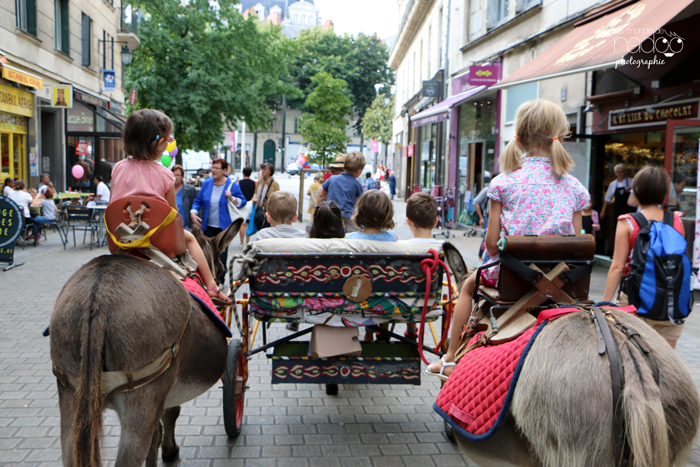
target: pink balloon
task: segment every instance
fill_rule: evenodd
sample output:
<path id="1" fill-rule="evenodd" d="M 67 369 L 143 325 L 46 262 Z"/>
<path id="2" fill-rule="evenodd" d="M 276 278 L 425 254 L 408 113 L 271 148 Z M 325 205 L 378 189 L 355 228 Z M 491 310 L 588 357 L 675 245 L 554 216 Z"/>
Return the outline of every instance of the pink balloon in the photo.
<path id="1" fill-rule="evenodd" d="M 176 147 L 171 151 L 170 151 L 169 155 L 173 158 L 177 155 L 178 151 L 178 148 Z"/>
<path id="2" fill-rule="evenodd" d="M 72 174 L 75 179 L 80 179 L 82 178 L 84 174 L 84 170 L 82 166 L 76 164 L 72 167 L 71 172 Z"/>

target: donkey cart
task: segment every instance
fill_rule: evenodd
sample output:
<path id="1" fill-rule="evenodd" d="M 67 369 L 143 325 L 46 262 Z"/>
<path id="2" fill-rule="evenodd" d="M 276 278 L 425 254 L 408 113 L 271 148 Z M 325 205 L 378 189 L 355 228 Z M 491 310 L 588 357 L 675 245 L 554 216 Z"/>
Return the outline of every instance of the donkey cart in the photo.
<path id="1" fill-rule="evenodd" d="M 223 319 L 231 326 L 235 320 L 242 339 L 230 339 L 228 363 L 224 378 L 224 418 L 227 435 L 234 437 L 240 433 L 248 373 L 248 359 L 263 351 L 272 363 L 271 383 L 324 383 L 327 395 L 337 395 L 339 384 L 420 384 L 420 361 L 424 351 L 438 355 L 445 350 L 453 303 L 440 300 L 446 271 L 442 244 L 394 243 L 336 239 L 267 239 L 249 246 L 230 269 L 235 292 L 246 280 L 250 288 L 250 297 L 236 300 L 236 305 L 226 310 Z M 321 333 L 351 333 L 348 341 L 358 349 L 350 356 L 322 356 L 334 353 L 332 346 L 324 345 L 319 337 Z M 268 324 L 276 321 L 306 323 L 315 325 L 273 341 L 268 336 Z M 414 323 L 421 322 L 417 339 L 398 334 L 379 324 Z M 379 333 L 376 342 L 359 342 L 356 331 L 363 326 L 366 331 Z M 432 349 L 423 343 L 424 323 L 429 324 L 436 347 Z M 440 337 L 431 323 L 439 319 Z M 262 345 L 255 346 L 257 334 L 262 334 Z M 297 340 L 312 333 L 311 341 Z"/>

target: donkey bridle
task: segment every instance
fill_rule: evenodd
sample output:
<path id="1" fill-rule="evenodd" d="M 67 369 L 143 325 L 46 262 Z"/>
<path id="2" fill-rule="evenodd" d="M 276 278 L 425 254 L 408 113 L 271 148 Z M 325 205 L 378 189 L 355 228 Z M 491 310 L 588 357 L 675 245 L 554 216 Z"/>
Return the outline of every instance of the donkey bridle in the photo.
<path id="1" fill-rule="evenodd" d="M 625 421 L 622 409 L 622 392 L 624 388 L 624 370 L 617 345 L 613 337 L 605 314 L 600 308 L 594 307 L 592 311 L 597 334 L 599 356 L 607 353 L 610 364 L 612 389 L 613 409 L 613 420 L 615 456 L 615 467 L 628 467 L 630 459 L 630 451 L 625 432 Z M 658 364 L 638 332 L 632 328 L 623 324 L 615 318 L 613 323 L 643 355 L 651 369 L 655 382 L 659 385 L 659 373 Z"/>

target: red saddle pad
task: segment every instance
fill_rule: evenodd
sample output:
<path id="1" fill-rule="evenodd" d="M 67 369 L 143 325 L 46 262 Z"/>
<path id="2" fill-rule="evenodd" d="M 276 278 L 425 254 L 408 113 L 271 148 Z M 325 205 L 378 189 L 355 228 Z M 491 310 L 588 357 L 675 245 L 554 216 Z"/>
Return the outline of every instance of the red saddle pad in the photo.
<path id="1" fill-rule="evenodd" d="M 201 307 L 205 313 L 224 334 L 227 337 L 232 337 L 231 331 L 221 317 L 213 302 L 206 291 L 204 289 L 198 282 L 187 276 L 182 282 L 185 287 L 193 298 L 194 298 L 203 306 Z"/>

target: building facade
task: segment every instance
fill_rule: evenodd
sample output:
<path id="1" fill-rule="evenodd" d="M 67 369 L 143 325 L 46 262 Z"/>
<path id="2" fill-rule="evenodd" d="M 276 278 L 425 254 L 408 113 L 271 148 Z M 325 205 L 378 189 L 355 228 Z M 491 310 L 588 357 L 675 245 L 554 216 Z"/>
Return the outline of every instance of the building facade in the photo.
<path id="1" fill-rule="evenodd" d="M 10 177 L 25 179 L 29 186 L 37 186 L 40 173 L 49 173 L 57 189 L 64 190 L 79 183 L 70 176 L 70 167 L 78 160 L 86 161 L 94 174 L 102 174 L 108 181 L 113 163 L 124 157 L 117 143 L 121 133 L 125 96 L 123 55 L 130 60 L 130 52 L 139 46 L 136 30 L 138 15 L 112 0 L 95 2 L 88 0 L 0 0 L 0 65 L 2 72 L 0 79 L 0 180 Z"/>

